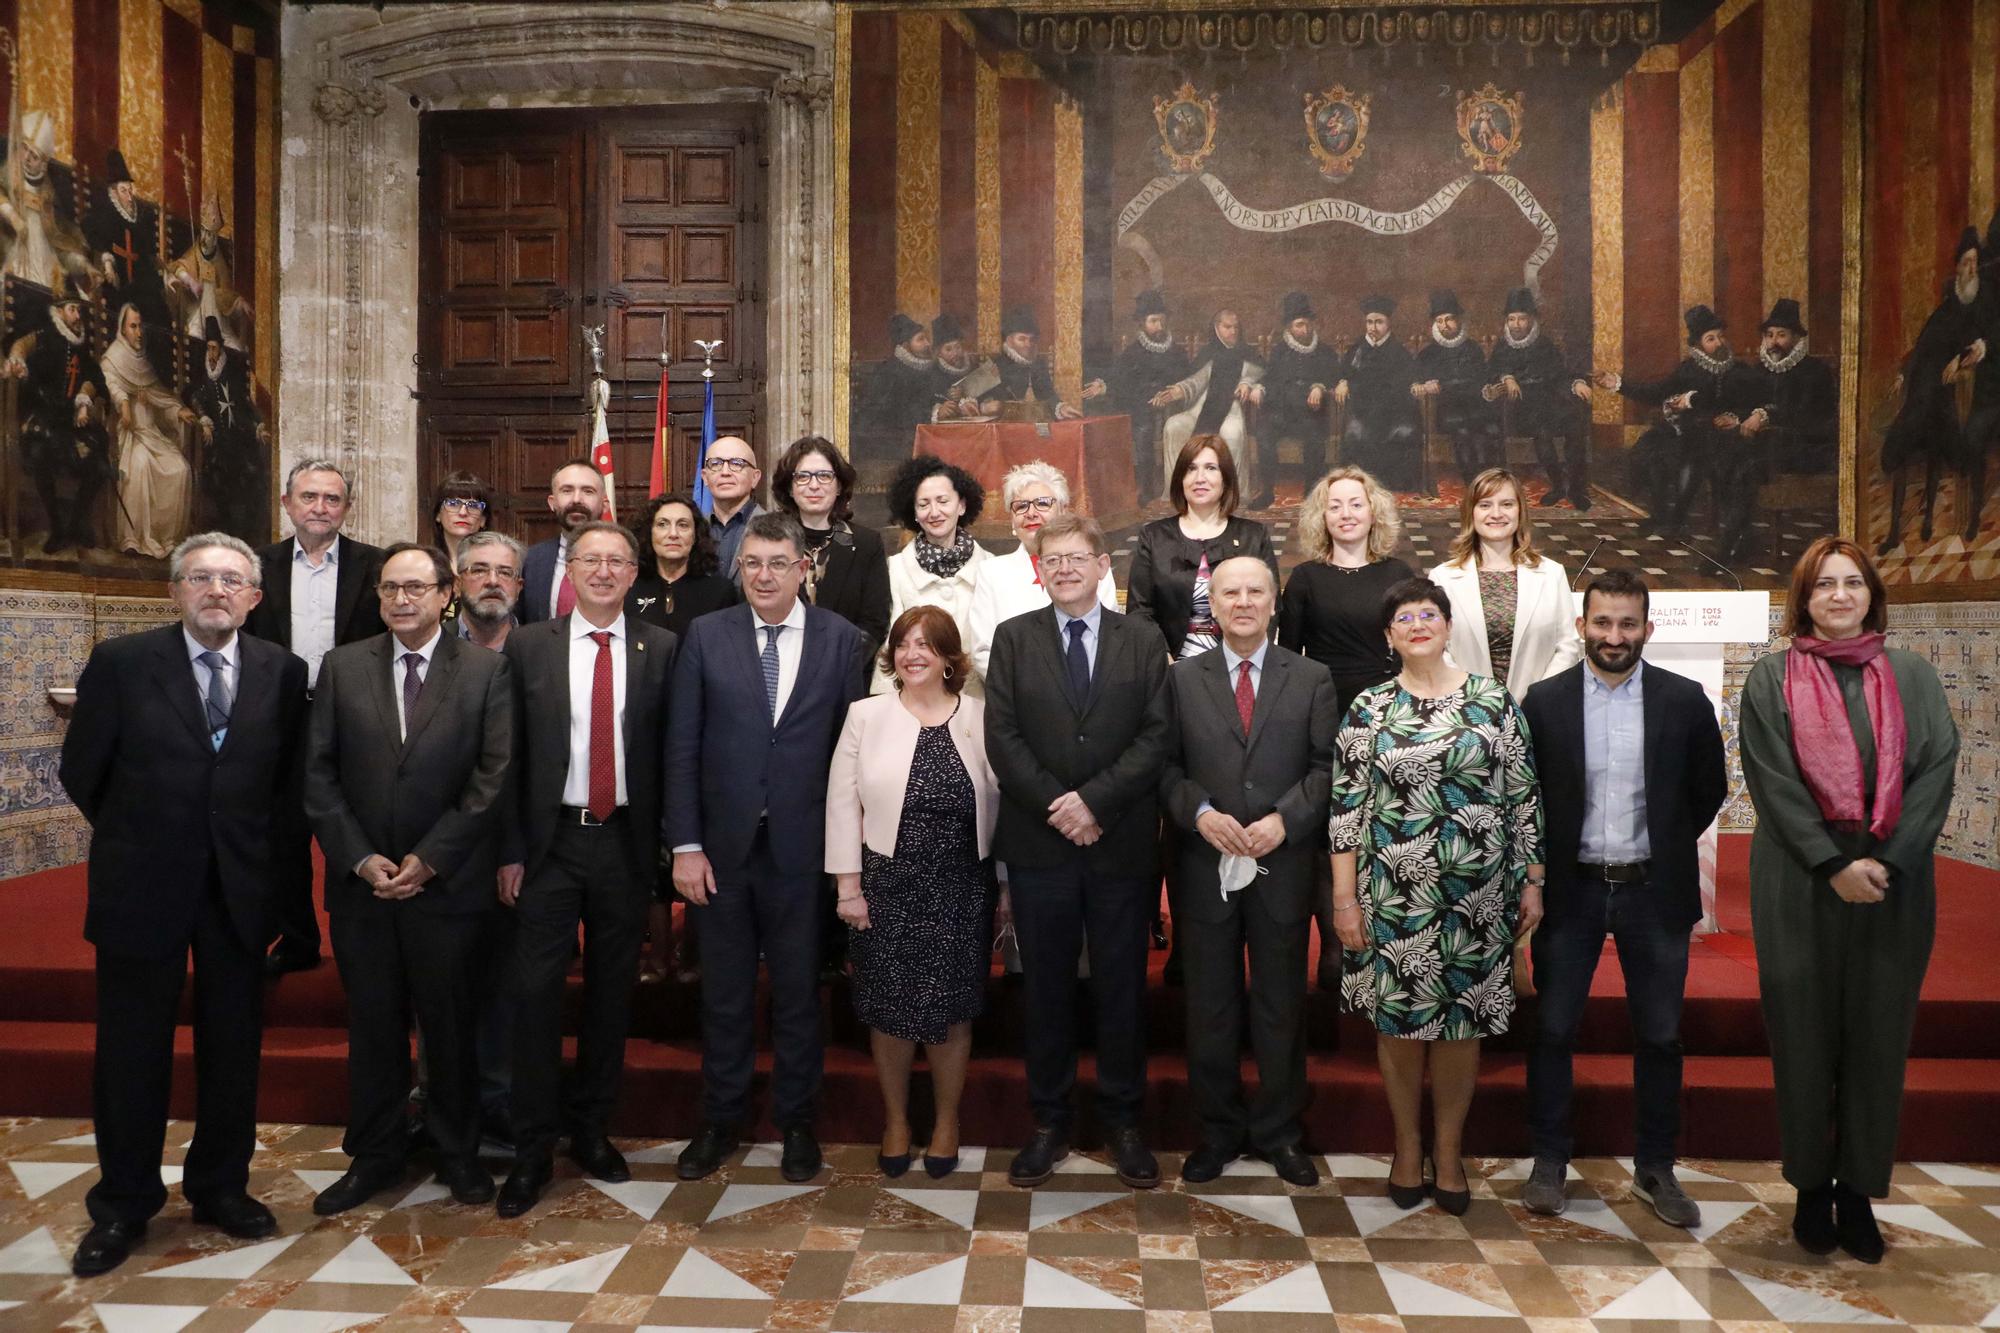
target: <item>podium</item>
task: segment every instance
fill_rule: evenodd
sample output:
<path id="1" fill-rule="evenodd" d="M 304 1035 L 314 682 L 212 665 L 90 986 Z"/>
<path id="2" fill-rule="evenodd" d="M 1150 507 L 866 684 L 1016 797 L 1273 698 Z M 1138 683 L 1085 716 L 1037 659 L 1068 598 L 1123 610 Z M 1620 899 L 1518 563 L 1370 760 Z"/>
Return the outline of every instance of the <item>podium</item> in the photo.
<path id="1" fill-rule="evenodd" d="M 1770 638 L 1770 593 L 1762 591 L 1652 591 L 1650 598 L 1650 617 L 1656 629 L 1644 653 L 1648 662 L 1696 680 L 1708 694 L 1726 740 L 1734 732 L 1722 696 L 1725 649 L 1728 644 L 1767 644 Z M 1700 889 L 1703 917 L 1694 930 L 1697 935 L 1715 932 L 1720 927 L 1715 913 L 1717 825 L 1711 824 L 1699 841 Z M 1582 615 L 1582 593 L 1573 594 Z"/>

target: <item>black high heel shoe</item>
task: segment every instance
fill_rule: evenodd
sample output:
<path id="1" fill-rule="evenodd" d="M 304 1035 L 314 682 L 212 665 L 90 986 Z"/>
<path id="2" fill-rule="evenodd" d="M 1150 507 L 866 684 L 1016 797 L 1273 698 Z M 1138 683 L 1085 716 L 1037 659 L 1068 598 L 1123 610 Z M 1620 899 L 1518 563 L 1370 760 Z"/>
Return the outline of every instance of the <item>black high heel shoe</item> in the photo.
<path id="1" fill-rule="evenodd" d="M 901 1177 L 907 1172 L 912 1162 L 912 1154 L 908 1151 L 895 1156 L 878 1153 L 878 1168 L 885 1177 L 892 1179 Z"/>
<path id="2" fill-rule="evenodd" d="M 926 1152 L 923 1156 L 923 1162 L 926 1173 L 933 1179 L 941 1179 L 950 1175 L 958 1169 L 961 1154 L 955 1153 L 947 1157 L 934 1156 Z"/>
<path id="3" fill-rule="evenodd" d="M 1387 1196 L 1394 1205 L 1400 1209 L 1407 1211 L 1421 1206 L 1430 1193 L 1430 1183 L 1422 1180 L 1414 1186 L 1400 1185 L 1389 1179 L 1387 1183 Z M 1392 1156 L 1391 1173 L 1394 1164 Z"/>
<path id="4" fill-rule="evenodd" d="M 1468 1176 L 1466 1188 L 1461 1190 L 1447 1190 L 1435 1184 L 1437 1174 L 1434 1159 L 1432 1165 L 1433 1183 L 1431 1193 L 1433 1199 L 1441 1210 L 1452 1216 L 1463 1216 L 1468 1209 L 1471 1199 Z M 1462 1157 L 1460 1163 L 1461 1174 L 1464 1170 Z"/>

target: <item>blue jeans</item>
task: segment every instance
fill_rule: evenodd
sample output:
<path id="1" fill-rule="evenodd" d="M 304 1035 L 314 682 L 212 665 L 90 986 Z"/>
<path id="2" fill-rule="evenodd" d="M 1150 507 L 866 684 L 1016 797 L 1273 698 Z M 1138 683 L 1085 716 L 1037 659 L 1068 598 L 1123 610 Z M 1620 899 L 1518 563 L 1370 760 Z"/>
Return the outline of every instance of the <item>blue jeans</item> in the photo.
<path id="1" fill-rule="evenodd" d="M 1628 1008 L 1634 1030 L 1635 1166 L 1661 1168 L 1673 1165 L 1680 1120 L 1682 1049 L 1679 1031 L 1690 945 L 1690 929 L 1669 919 L 1669 899 L 1649 883 L 1610 884 L 1600 880 L 1578 880 L 1567 888 L 1559 911 L 1551 912 L 1533 938 L 1534 977 L 1538 1000 L 1534 1038 L 1528 1062 L 1528 1088 L 1534 1157 L 1564 1163 L 1571 1158 L 1572 1053 L 1607 932 L 1614 938 L 1626 985 Z"/>

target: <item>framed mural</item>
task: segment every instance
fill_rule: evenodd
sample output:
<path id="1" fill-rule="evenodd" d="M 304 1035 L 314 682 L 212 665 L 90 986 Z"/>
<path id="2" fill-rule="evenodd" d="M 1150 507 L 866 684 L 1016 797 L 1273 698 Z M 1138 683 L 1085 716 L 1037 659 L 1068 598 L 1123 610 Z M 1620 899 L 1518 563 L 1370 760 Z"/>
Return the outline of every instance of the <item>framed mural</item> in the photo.
<path id="1" fill-rule="evenodd" d="M 1851 0 L 1171 8 L 1027 3 L 843 6 L 837 45 L 839 217 L 837 360 L 847 395 L 847 444 L 867 485 L 917 448 L 948 449 L 986 469 L 1038 452 L 1077 474 L 1098 516 L 1118 528 L 1164 512 L 1165 469 L 1192 432 L 1226 439 L 1252 508 L 1282 534 L 1311 482 L 1333 462 L 1362 463 L 1400 493 L 1410 559 L 1442 560 L 1467 475 L 1500 462 L 1522 475 L 1546 546 L 1572 568 L 1631 566 L 1664 587 L 1782 588 L 1792 560 L 1814 535 L 1854 523 L 1864 271 L 1852 237 L 1862 221 L 1862 80 L 1882 7 Z"/>
<path id="2" fill-rule="evenodd" d="M 0 109 L 5 116 L 0 202 L 0 561 L 12 569 L 156 580 L 172 547 L 189 532 L 218 527 L 256 543 L 269 540 L 276 310 L 277 25 L 272 11 L 246 0 L 66 0 L 59 4 L 0 0 Z"/>

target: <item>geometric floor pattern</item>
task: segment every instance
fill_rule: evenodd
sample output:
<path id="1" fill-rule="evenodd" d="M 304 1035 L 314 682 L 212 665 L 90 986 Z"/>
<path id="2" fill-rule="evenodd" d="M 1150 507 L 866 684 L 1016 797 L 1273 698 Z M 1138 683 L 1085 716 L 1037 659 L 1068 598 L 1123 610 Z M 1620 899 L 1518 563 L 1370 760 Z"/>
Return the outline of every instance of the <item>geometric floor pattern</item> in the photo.
<path id="1" fill-rule="evenodd" d="M 1414 1330 L 1767 1329 L 1834 1324 L 1931 1328 L 2000 1327 L 2000 1170 L 1947 1164 L 1902 1165 L 1880 1217 L 1892 1250 L 1880 1267 L 1805 1255 L 1788 1240 L 1791 1192 L 1770 1162 L 1685 1163 L 1681 1178 L 1704 1212 L 1696 1232 L 1667 1228 L 1630 1195 L 1630 1163 L 1598 1158 L 1574 1163 L 1565 1217 L 1533 1217 L 1518 1205 L 1525 1162 L 1470 1162 L 1474 1202 L 1464 1218 L 1397 1208 L 1383 1195 L 1387 1166 L 1380 1157 L 1325 1155 L 1321 1185 L 1300 1191 L 1247 1162 L 1205 1187 L 1177 1183 L 1178 1157 L 1161 1155 L 1169 1183 L 1150 1193 L 1125 1190 L 1101 1160 L 1078 1155 L 1035 1192 L 1006 1185 L 1007 1150 L 967 1150 L 957 1175 L 881 1180 L 869 1145 L 831 1148 L 828 1169 L 802 1187 L 782 1182 L 773 1145 L 750 1146 L 711 1180 L 683 1185 L 672 1177 L 677 1143 L 624 1142 L 635 1179 L 614 1187 L 579 1178 L 565 1162 L 545 1202 L 526 1218 L 501 1222 L 489 1207 L 460 1207 L 423 1175 L 366 1208 L 326 1221 L 310 1214 L 311 1196 L 344 1168 L 334 1127 L 262 1127 L 250 1188 L 277 1212 L 280 1236 L 245 1244 L 193 1225 L 177 1192 L 135 1256 L 111 1275 L 83 1282 L 68 1277 L 68 1256 L 87 1225 L 82 1199 L 96 1173 L 88 1122 L 0 1119 L 0 1327 L 119 1333 L 227 1330 L 461 1329 L 479 1333 L 612 1329 L 1089 1330 Z M 191 1127 L 174 1124 L 162 1173 L 172 1182 Z"/>

